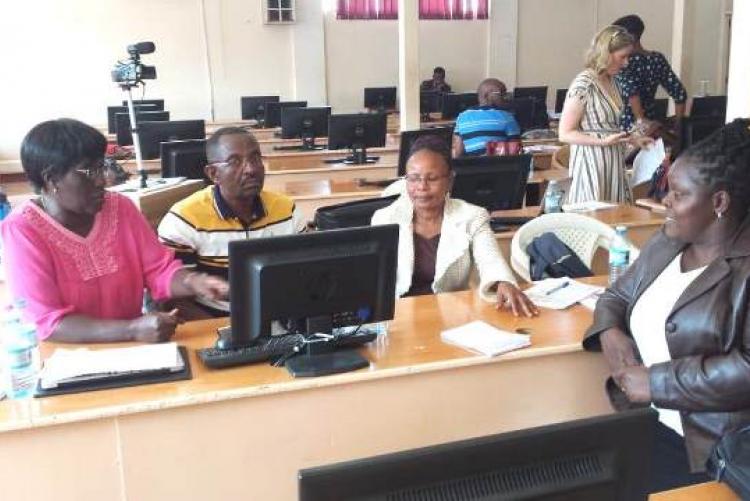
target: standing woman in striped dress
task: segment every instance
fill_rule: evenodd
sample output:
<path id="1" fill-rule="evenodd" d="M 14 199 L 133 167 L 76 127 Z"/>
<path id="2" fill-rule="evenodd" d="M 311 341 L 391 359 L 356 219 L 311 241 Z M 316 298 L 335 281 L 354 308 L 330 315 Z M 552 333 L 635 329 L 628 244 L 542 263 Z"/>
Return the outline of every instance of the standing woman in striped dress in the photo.
<path id="1" fill-rule="evenodd" d="M 642 147 L 647 146 L 651 140 L 643 137 L 634 138 L 619 129 L 620 119 L 624 104 L 614 76 L 626 65 L 633 49 L 634 39 L 625 29 L 617 26 L 607 26 L 595 36 L 586 56 L 586 69 L 577 75 L 569 87 L 559 126 L 559 140 L 571 145 L 569 169 L 572 180 L 568 200 L 569 204 L 595 200 L 617 203 L 632 203 L 632 197 L 625 173 L 625 144 L 631 142 Z"/>

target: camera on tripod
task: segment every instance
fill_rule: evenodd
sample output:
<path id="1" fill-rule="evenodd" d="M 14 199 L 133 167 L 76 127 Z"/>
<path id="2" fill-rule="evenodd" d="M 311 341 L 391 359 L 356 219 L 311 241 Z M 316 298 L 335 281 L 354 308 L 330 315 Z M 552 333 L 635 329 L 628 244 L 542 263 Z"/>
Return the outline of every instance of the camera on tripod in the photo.
<path id="1" fill-rule="evenodd" d="M 155 51 L 155 44 L 152 42 L 141 42 L 127 46 L 127 50 L 130 56 L 126 61 L 118 61 L 111 73 L 112 80 L 124 88 L 135 87 L 144 80 L 156 79 L 156 67 L 142 64 L 140 60 L 141 55 L 150 54 Z"/>

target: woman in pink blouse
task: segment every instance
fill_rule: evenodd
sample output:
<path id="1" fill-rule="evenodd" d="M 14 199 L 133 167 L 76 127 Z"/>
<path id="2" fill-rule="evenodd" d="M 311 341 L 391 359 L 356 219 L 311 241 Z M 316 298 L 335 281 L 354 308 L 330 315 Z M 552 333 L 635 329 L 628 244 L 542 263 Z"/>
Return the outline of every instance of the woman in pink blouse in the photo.
<path id="1" fill-rule="evenodd" d="M 16 208 L 0 225 L 7 279 L 12 297 L 26 301 L 25 315 L 36 324 L 40 338 L 63 342 L 165 341 L 170 338 L 179 322 L 178 312 L 141 314 L 145 287 L 155 300 L 198 295 L 215 299 L 227 296 L 228 286 L 224 280 L 184 270 L 171 251 L 160 244 L 155 233 L 136 207 L 126 197 L 104 190 L 103 163 L 107 139 L 94 128 L 75 120 L 59 119 L 38 124 L 26 136 L 21 147 L 21 161 L 28 180 L 40 196 Z"/>

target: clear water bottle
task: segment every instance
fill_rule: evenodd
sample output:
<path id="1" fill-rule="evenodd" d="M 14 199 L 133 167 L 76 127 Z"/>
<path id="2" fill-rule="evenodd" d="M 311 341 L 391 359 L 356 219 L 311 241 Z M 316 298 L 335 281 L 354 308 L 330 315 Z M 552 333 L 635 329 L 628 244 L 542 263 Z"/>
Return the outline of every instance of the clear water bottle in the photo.
<path id="1" fill-rule="evenodd" d="M 21 310 L 25 304 L 19 301 L 16 307 L 8 307 L 3 317 L 2 334 L 2 354 L 4 370 L 4 378 L 6 394 L 11 398 L 18 399 L 32 396 L 36 386 L 40 365 L 39 351 L 35 325 L 23 322 L 21 315 Z"/>
<path id="2" fill-rule="evenodd" d="M 611 242 L 609 252 L 609 285 L 613 284 L 625 271 L 628 267 L 630 262 L 630 245 L 627 239 L 626 234 L 627 230 L 625 226 L 616 226 L 616 233 Z"/>
<path id="3" fill-rule="evenodd" d="M 563 211 L 561 205 L 563 192 L 556 180 L 550 180 L 544 196 L 544 213 L 558 213 Z"/>

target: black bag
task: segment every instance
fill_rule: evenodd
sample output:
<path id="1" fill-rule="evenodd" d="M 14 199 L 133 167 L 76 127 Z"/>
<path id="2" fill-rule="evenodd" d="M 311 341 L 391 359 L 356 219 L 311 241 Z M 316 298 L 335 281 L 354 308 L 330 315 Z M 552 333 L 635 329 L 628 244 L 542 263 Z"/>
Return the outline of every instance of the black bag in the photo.
<path id="1" fill-rule="evenodd" d="M 725 434 L 713 449 L 706 464 L 708 474 L 718 481 L 724 482 L 728 485 L 743 499 L 750 499 L 750 426 L 742 428 Z"/>
<path id="2" fill-rule="evenodd" d="M 530 258 L 530 277 L 533 281 L 540 280 L 546 275 L 553 278 L 566 277 L 575 278 L 593 276 L 592 272 L 580 259 L 577 254 L 566 245 L 553 233 L 547 232 L 534 239 L 527 247 L 526 251 Z"/>

